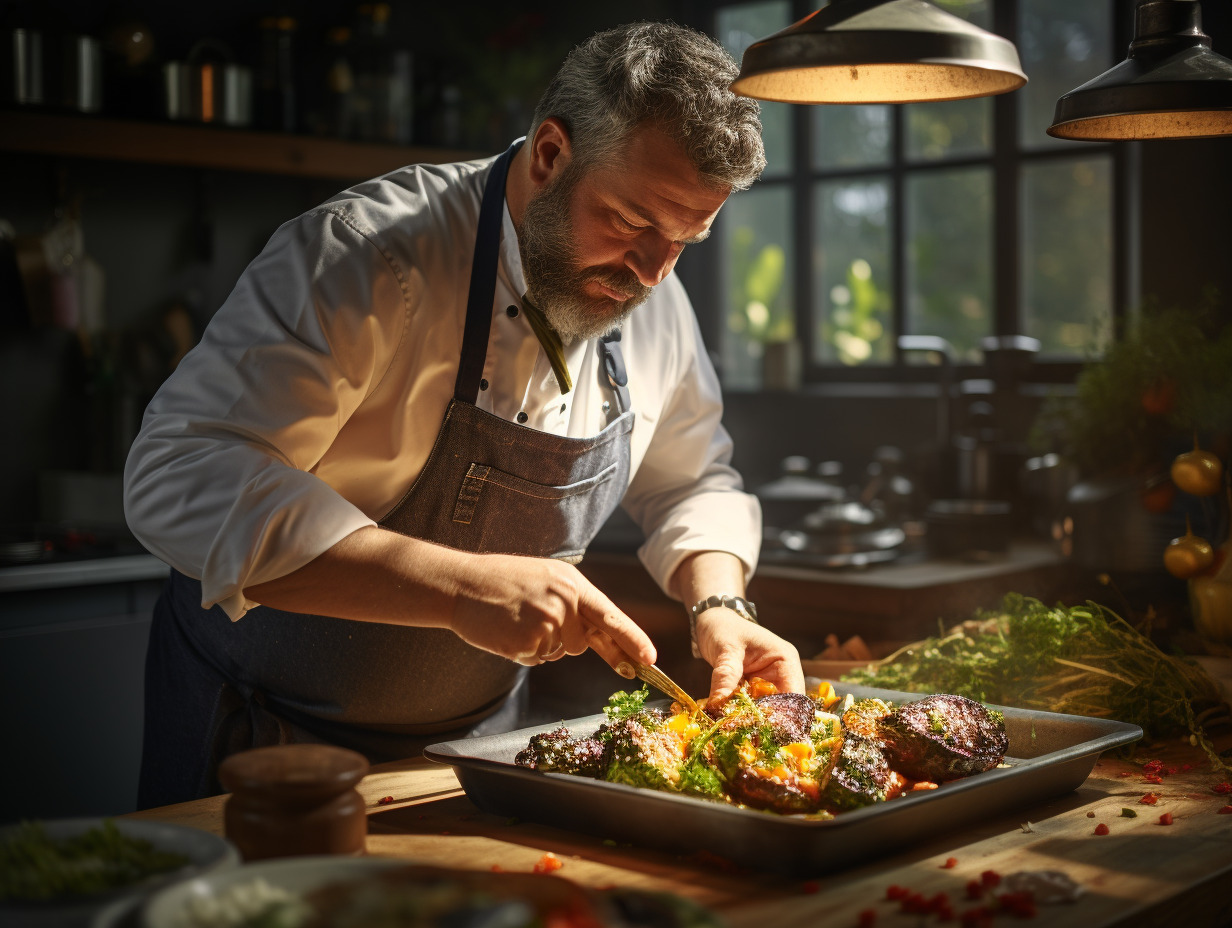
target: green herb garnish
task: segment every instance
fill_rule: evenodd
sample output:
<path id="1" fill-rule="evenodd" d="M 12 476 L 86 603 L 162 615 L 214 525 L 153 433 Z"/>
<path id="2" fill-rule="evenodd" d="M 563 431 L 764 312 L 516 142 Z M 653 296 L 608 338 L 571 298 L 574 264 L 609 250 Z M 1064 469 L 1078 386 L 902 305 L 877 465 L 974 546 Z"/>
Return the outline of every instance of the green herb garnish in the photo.
<path id="1" fill-rule="evenodd" d="M 123 834 L 112 820 L 104 820 L 102 825 L 70 838 L 52 840 L 39 822 L 23 822 L 7 842 L 0 846 L 0 900 L 37 901 L 94 895 L 123 887 L 155 875 L 179 869 L 190 862 L 186 856 L 157 849 L 150 842 Z"/>

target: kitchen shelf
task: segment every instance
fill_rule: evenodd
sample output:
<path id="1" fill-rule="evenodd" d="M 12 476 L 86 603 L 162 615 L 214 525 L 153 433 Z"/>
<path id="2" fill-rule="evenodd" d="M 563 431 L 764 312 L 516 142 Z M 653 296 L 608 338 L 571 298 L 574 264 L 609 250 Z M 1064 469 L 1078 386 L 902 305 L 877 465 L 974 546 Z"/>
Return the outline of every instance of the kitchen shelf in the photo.
<path id="1" fill-rule="evenodd" d="M 191 124 L 150 122 L 94 117 L 7 110 L 0 111 L 0 150 L 67 157 L 170 165 L 311 178 L 360 179 L 376 176 L 411 163 L 444 163 L 484 156 L 474 151 L 430 147 L 361 143 L 311 136 L 263 132 Z"/>

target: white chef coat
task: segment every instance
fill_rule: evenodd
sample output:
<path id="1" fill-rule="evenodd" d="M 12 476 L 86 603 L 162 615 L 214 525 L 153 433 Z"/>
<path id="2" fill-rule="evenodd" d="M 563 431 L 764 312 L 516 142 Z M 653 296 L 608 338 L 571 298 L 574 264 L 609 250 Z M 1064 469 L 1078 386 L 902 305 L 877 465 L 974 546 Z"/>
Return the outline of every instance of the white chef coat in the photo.
<path id="1" fill-rule="evenodd" d="M 234 621 L 255 605 L 242 590 L 293 572 L 357 529 L 373 525 L 400 500 L 425 464 L 455 387 L 481 194 L 492 159 L 455 164 L 410 166 L 352 188 L 280 227 L 242 276 L 203 334 L 148 406 L 125 468 L 125 511 L 130 528 L 147 549 L 176 569 L 202 581 L 203 608 L 219 603 Z M 688 554 L 709 549 L 733 552 L 752 575 L 760 547 L 760 507 L 730 466 L 731 440 L 721 425 L 721 391 L 682 284 L 672 273 L 625 322 L 621 340 L 636 419 L 631 438 L 631 478 L 622 505 L 647 536 L 638 556 L 662 588 Z M 515 230 L 505 207 L 491 331 L 478 406 L 509 421 L 525 411 L 527 427 L 570 437 L 592 437 L 608 423 L 605 404 L 616 405 L 593 340 L 566 345 L 565 355 L 575 386 L 563 397 L 549 362 L 520 307 L 525 287 Z"/>

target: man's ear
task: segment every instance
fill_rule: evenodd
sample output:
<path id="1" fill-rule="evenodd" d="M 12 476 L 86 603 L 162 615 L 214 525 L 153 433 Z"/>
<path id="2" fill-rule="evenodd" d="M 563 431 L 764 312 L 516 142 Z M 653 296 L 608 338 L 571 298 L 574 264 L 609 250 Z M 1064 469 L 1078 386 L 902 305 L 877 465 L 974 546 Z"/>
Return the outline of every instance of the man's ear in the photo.
<path id="1" fill-rule="evenodd" d="M 571 161 L 571 142 L 568 130 L 561 120 L 555 117 L 548 117 L 541 122 L 529 143 L 530 154 L 529 173 L 532 184 L 537 188 L 541 188 L 561 173 Z"/>

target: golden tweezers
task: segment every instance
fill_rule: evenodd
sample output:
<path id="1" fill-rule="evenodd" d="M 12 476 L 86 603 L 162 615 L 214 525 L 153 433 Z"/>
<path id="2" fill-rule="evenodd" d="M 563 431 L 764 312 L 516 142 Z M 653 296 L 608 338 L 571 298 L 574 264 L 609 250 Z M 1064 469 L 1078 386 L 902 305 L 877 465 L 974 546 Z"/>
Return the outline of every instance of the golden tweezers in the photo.
<path id="1" fill-rule="evenodd" d="M 687 708 L 692 716 L 697 716 L 703 712 L 701 706 L 678 684 L 656 666 L 644 664 L 630 660 L 626 662 L 633 668 L 638 678 L 676 700 L 683 706 Z"/>

